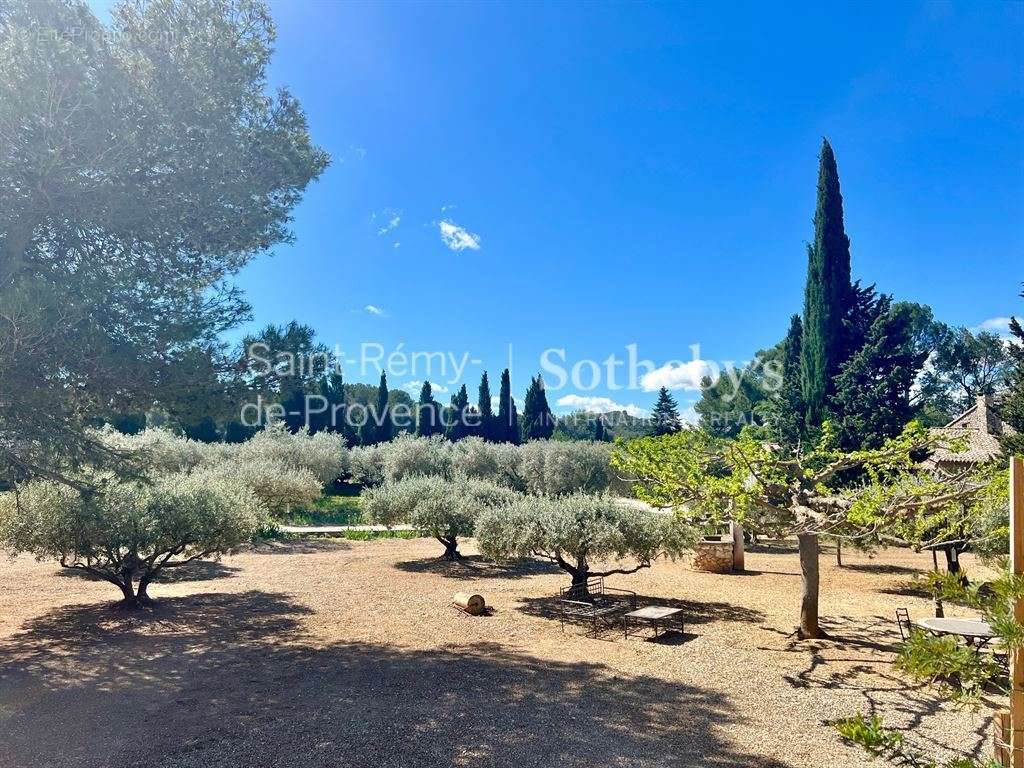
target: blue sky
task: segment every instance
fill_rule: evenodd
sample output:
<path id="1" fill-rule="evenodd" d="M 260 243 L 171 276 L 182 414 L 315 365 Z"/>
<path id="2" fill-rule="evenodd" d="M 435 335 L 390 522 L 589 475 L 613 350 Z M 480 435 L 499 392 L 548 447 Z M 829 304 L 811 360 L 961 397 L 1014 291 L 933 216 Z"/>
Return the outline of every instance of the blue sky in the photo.
<path id="1" fill-rule="evenodd" d="M 518 401 L 547 348 L 565 348 L 565 369 L 584 359 L 626 358 L 628 344 L 657 365 L 692 360 L 695 343 L 707 361 L 744 360 L 783 336 L 789 315 L 800 310 L 820 140 L 827 134 L 838 156 L 855 275 L 902 299 L 929 303 L 942 321 L 971 326 L 1024 310 L 1018 295 L 1024 276 L 1024 3 L 836 4 L 338 3 L 289 1 L 271 3 L 279 34 L 270 79 L 293 90 L 307 111 L 313 137 L 335 160 L 295 212 L 296 242 L 252 263 L 237 278 L 255 309 L 254 326 L 299 319 L 350 356 L 366 341 L 386 350 L 469 353 L 465 377 L 473 389 L 485 367 L 495 382 L 512 349 L 514 388 Z M 550 401 L 573 396 L 650 407 L 654 392 L 611 388 L 604 376 L 595 388 L 567 386 L 549 394 Z M 698 396 L 685 385 L 699 367 L 692 365 L 663 370 L 647 383 L 674 382 L 684 405 Z M 345 370 L 348 380 L 376 380 L 356 367 Z M 421 370 L 392 379 L 393 386 L 422 379 Z"/>

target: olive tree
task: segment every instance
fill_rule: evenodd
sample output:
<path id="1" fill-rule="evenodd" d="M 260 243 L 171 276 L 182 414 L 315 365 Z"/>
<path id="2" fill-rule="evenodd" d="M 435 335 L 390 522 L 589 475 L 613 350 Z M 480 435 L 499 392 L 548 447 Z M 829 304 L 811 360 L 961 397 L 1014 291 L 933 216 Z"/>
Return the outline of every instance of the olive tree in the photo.
<path id="1" fill-rule="evenodd" d="M 650 503 L 673 509 L 676 515 L 696 527 L 710 527 L 732 520 L 753 531 L 776 535 L 796 535 L 802 578 L 799 637 L 812 638 L 824 636 L 819 626 L 819 539 L 820 535 L 915 544 L 901 537 L 915 530 L 955 531 L 964 528 L 964 517 L 984 513 L 996 469 L 992 467 L 970 468 L 956 474 L 937 473 L 918 461 L 936 446 L 939 438 L 914 422 L 899 436 L 885 441 L 880 448 L 848 452 L 838 449 L 830 424 L 824 424 L 820 442 L 808 452 L 789 455 L 774 444 L 759 439 L 756 430 L 743 430 L 737 440 L 722 439 L 696 428 L 669 435 L 639 439 L 620 445 L 612 463 L 636 484 L 636 496 Z"/>
<path id="2" fill-rule="evenodd" d="M 484 511 L 512 503 L 519 497 L 515 492 L 492 483 L 460 476 L 451 481 L 438 477 L 414 477 L 392 483 L 386 483 L 364 492 L 362 502 L 364 510 L 372 521 L 389 527 L 398 523 L 408 523 L 423 535 L 435 537 L 445 548 L 442 557 L 447 560 L 459 559 L 458 539 L 473 536 L 478 516 Z"/>
<path id="3" fill-rule="evenodd" d="M 577 493 L 557 498 L 543 497 L 523 497 L 505 506 L 490 508 L 481 514 L 476 523 L 476 538 L 483 554 L 490 559 L 501 561 L 537 556 L 549 559 L 569 574 L 574 587 L 585 589 L 588 577 L 633 573 L 650 566 L 659 556 L 675 557 L 693 545 L 695 533 L 674 515 L 619 504 L 607 497 Z M 596 570 L 595 564 L 616 561 L 615 567 Z"/>
<path id="4" fill-rule="evenodd" d="M 116 585 L 122 592 L 124 607 L 137 607 L 149 601 L 148 586 L 163 571 L 197 560 L 230 552 L 251 540 L 265 518 L 266 508 L 255 494 L 241 484 L 203 475 L 169 474 L 151 483 L 106 478 L 100 490 L 81 491 L 66 484 L 45 480 L 30 481 L 14 491 L 0 494 L 0 543 L 11 552 L 28 552 L 40 559 L 55 559 L 64 567 L 80 570 Z"/>
<path id="5" fill-rule="evenodd" d="M 611 485 L 615 478 L 610 466 L 612 446 L 604 442 L 542 440 L 529 442 L 519 448 L 521 455 L 521 472 L 527 492 L 540 495 L 557 496 L 578 492 L 599 493 L 606 491 Z"/>

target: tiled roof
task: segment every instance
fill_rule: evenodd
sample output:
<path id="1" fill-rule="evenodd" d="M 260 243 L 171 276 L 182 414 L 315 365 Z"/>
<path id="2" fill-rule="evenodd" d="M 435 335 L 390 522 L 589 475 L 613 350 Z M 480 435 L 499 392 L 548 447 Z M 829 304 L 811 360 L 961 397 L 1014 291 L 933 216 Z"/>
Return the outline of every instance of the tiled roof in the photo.
<path id="1" fill-rule="evenodd" d="M 1014 430 L 1000 419 L 997 412 L 998 404 L 989 396 L 979 397 L 974 405 L 944 427 L 933 430 L 941 436 L 949 438 L 949 444 L 936 450 L 929 459 L 930 464 L 971 464 L 988 462 L 1000 456 L 1002 451 L 999 439 L 1003 434 L 1013 434 Z M 962 447 L 966 450 L 952 450 L 952 447 Z M 963 445 L 951 446 L 955 442 L 963 443 Z"/>

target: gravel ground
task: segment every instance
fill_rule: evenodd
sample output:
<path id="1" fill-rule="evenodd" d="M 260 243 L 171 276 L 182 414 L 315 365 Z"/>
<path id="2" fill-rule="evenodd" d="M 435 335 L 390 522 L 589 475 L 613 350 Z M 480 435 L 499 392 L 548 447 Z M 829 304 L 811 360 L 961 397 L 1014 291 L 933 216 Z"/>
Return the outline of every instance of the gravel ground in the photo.
<path id="1" fill-rule="evenodd" d="M 310 541 L 268 546 L 195 569 L 149 591 L 160 603 L 144 615 L 128 615 L 110 608 L 115 589 L 22 557 L 0 563 L 0 767 L 83 766 L 342 766 L 412 768 L 446 766 L 610 766 L 636 768 L 700 766 L 851 767 L 870 764 L 860 751 L 843 746 L 823 720 L 857 712 L 879 712 L 929 750 L 946 743 L 968 752 L 987 748 L 989 730 L 983 713 L 938 702 L 931 692 L 909 689 L 891 668 L 898 635 L 891 618 L 896 606 L 907 605 L 913 617 L 929 616 L 930 604 L 911 583 L 915 573 L 930 566 L 930 556 L 890 550 L 873 559 L 850 553 L 842 570 L 823 554 L 822 614 L 833 641 L 797 643 L 788 635 L 795 623 L 799 589 L 797 556 L 793 552 L 747 553 L 747 575 L 713 575 L 691 571 L 680 561 L 608 582 L 687 610 L 687 633 L 657 642 L 611 636 L 596 640 L 566 632 L 545 615 L 545 598 L 567 582 L 565 576 L 543 563 L 497 568 L 472 557 L 464 564 L 441 564 L 433 540 Z M 493 607 L 492 615 L 472 619 L 449 606 L 453 591 L 480 591 Z"/>

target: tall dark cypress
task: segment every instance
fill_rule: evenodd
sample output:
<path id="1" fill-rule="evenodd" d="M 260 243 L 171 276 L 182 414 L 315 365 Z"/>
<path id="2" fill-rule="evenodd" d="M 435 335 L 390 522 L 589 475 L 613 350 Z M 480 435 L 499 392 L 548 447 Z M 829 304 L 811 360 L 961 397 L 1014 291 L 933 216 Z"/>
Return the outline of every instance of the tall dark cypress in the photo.
<path id="1" fill-rule="evenodd" d="M 781 386 L 777 402 L 774 426 L 776 438 L 781 445 L 788 449 L 796 449 L 802 440 L 805 421 L 800 374 L 802 338 L 803 332 L 800 315 L 792 315 L 791 324 L 784 343 L 781 376 Z"/>
<path id="2" fill-rule="evenodd" d="M 424 381 L 421 389 L 417 406 L 416 434 L 419 436 L 428 437 L 442 432 L 439 403 L 433 399 L 432 388 L 429 381 Z"/>
<path id="3" fill-rule="evenodd" d="M 479 416 L 479 422 L 474 433 L 488 441 L 495 441 L 494 426 L 494 420 L 488 376 L 486 370 L 482 375 L 478 391 L 477 411 Z"/>
<path id="4" fill-rule="evenodd" d="M 452 397 L 448 412 L 446 436 L 453 441 L 458 441 L 469 435 L 471 431 L 467 421 L 469 402 L 468 393 L 464 383 Z"/>
<path id="5" fill-rule="evenodd" d="M 392 439 L 394 431 L 389 405 L 389 391 L 386 377 L 386 373 L 382 371 L 378 389 L 376 406 L 374 414 L 376 418 L 376 442 L 386 442 Z"/>
<path id="6" fill-rule="evenodd" d="M 500 383 L 498 415 L 495 424 L 496 440 L 516 444 L 520 443 L 520 436 L 517 409 L 511 393 L 510 372 L 507 367 L 502 374 Z"/>
<path id="7" fill-rule="evenodd" d="M 803 319 L 803 332 L 801 348 L 801 386 L 807 428 L 816 430 L 826 417 L 828 400 L 833 392 L 833 383 L 841 365 L 851 354 L 844 339 L 844 321 L 851 299 L 850 241 L 844 230 L 842 197 L 836 160 L 830 144 L 825 138 L 820 152 L 816 210 L 814 218 L 814 240 L 808 247 L 808 264 Z"/>
<path id="8" fill-rule="evenodd" d="M 528 440 L 549 439 L 553 433 L 555 425 L 555 419 L 549 407 L 542 378 L 538 376 L 531 379 L 531 383 L 524 400 L 524 414 L 523 437 Z"/>
<path id="9" fill-rule="evenodd" d="M 1001 414 L 1006 423 L 1015 430 L 1014 434 L 1004 434 L 1002 441 L 1003 449 L 1010 453 L 1024 458 L 1024 329 L 1017 317 L 1011 317 L 1010 330 L 1015 342 L 1010 345 L 1009 353 L 1013 363 L 1013 367 L 1007 378 L 1007 386 L 1002 402 Z"/>
<path id="10" fill-rule="evenodd" d="M 595 422 L 594 433 L 594 440 L 598 442 L 606 442 L 607 437 L 602 415 L 598 414 Z"/>

